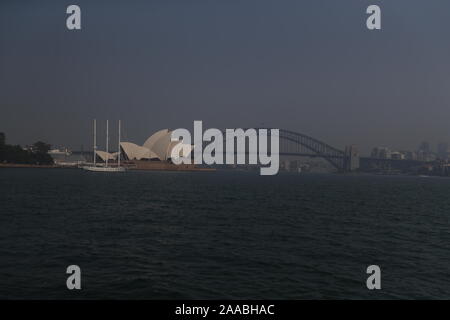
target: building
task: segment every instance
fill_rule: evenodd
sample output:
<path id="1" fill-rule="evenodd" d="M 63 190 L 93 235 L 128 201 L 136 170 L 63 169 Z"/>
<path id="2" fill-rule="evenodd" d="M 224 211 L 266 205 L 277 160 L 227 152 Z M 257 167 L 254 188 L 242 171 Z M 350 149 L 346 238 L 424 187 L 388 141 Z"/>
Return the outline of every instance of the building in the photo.
<path id="1" fill-rule="evenodd" d="M 421 151 L 425 153 L 430 153 L 431 151 L 430 143 L 426 142 L 428 141 L 423 141 L 419 146 L 418 151 Z"/>
<path id="2" fill-rule="evenodd" d="M 376 147 L 372 150 L 371 155 L 372 158 L 383 159 L 391 159 L 391 151 L 389 148 L 385 147 Z"/>
<path id="3" fill-rule="evenodd" d="M 406 152 L 405 153 L 405 159 L 408 160 L 417 160 L 418 156 L 417 158 L 417 153 L 413 151 L 408 151 Z"/>
<path id="4" fill-rule="evenodd" d="M 401 152 L 396 151 L 391 153 L 391 159 L 396 160 L 405 160 L 405 154 Z"/>
<path id="5" fill-rule="evenodd" d="M 189 157 L 194 146 L 184 144 L 179 141 L 171 141 L 171 136 L 172 132 L 167 129 L 163 129 L 155 133 L 148 138 L 142 146 L 136 144 L 131 142 L 121 142 L 120 145 L 121 159 L 131 161 L 159 161 L 170 162 L 173 156 L 182 157 Z M 97 150 L 96 153 L 98 159 L 104 161 L 117 160 L 119 152 L 113 153 L 108 153 L 104 151 Z M 177 145 L 178 155 L 173 155 L 174 149 Z"/>
<path id="6" fill-rule="evenodd" d="M 438 157 L 442 160 L 445 160 L 449 159 L 450 152 L 449 145 L 448 143 L 442 142 L 438 144 L 437 149 L 437 153 Z"/>
<path id="7" fill-rule="evenodd" d="M 430 162 L 436 160 L 436 156 L 432 153 L 423 150 L 419 150 L 417 153 L 417 160 L 426 162 Z"/>

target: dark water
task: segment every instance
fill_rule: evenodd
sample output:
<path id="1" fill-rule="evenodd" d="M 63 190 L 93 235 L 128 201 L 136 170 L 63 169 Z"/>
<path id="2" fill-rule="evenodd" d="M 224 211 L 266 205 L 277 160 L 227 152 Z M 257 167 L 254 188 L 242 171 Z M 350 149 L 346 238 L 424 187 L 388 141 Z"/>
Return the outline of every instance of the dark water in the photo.
<path id="1" fill-rule="evenodd" d="M 123 174 L 90 173 L 77 170 L 33 169 L 0 169 L 0 298 L 122 298 L 141 299 L 200 298 L 255 298 L 260 299 L 353 298 L 450 298 L 450 236 L 449 232 L 450 202 L 450 179 L 411 177 L 326 175 L 283 175 L 264 177 L 249 172 L 130 172 Z M 82 268 L 82 291 L 66 290 L 66 267 L 73 263 Z M 382 290 L 370 292 L 366 287 L 366 267 L 372 264 L 380 265 L 382 273 Z"/>

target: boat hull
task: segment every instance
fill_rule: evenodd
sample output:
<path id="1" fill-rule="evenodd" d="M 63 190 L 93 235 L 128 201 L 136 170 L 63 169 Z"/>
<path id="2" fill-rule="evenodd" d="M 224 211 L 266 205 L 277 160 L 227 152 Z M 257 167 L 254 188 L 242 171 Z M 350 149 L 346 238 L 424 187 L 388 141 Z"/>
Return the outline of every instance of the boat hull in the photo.
<path id="1" fill-rule="evenodd" d="M 122 167 L 101 167 L 91 166 L 87 166 L 82 168 L 87 171 L 98 172 L 124 172 L 126 168 Z"/>

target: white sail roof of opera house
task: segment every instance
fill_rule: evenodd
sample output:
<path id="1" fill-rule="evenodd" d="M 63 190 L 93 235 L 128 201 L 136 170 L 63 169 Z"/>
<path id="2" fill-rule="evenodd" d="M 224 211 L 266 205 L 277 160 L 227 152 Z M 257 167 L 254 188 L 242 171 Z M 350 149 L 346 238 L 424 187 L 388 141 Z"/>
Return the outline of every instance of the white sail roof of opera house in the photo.
<path id="1" fill-rule="evenodd" d="M 181 142 L 175 142 L 171 147 L 169 147 L 167 158 L 185 158 L 189 157 L 194 147 L 193 145 L 185 144 Z M 178 143 L 180 143 L 175 151 L 174 148 Z M 178 151 L 179 153 L 177 154 L 174 152 Z"/>
<path id="2" fill-rule="evenodd" d="M 176 157 L 188 157 L 193 149 L 193 146 L 185 144 L 181 141 L 171 141 L 171 133 L 173 132 L 167 129 L 163 129 L 158 131 L 149 137 L 142 146 L 129 142 L 120 142 L 121 149 L 129 160 L 141 160 L 158 159 L 162 161 L 166 161 L 171 158 L 172 151 L 174 147 L 181 143 L 178 149 L 179 153 Z"/>
<path id="3" fill-rule="evenodd" d="M 109 160 L 115 160 L 118 154 L 117 152 L 115 153 L 109 153 L 104 151 L 96 150 L 96 154 L 104 161 Z"/>
<path id="4" fill-rule="evenodd" d="M 168 153 L 170 156 L 169 150 L 172 144 L 171 137 L 171 133 L 172 132 L 168 131 L 163 134 L 161 134 L 159 138 L 153 143 L 151 150 L 156 153 L 159 159 L 164 161 L 168 159 Z"/>
<path id="5" fill-rule="evenodd" d="M 121 142 L 120 145 L 122 149 L 126 155 L 129 160 L 137 160 L 148 159 L 159 158 L 153 151 L 145 147 L 129 142 Z"/>
<path id="6" fill-rule="evenodd" d="M 156 142 L 161 138 L 169 134 L 169 130 L 167 129 L 163 129 L 159 131 L 158 131 L 152 135 L 144 142 L 143 146 L 151 150 L 153 150 L 153 147 Z M 170 138 L 170 135 L 169 136 Z"/>
<path id="7" fill-rule="evenodd" d="M 144 146 L 154 152 L 160 160 L 165 161 L 171 158 L 171 154 L 173 147 L 181 142 L 178 141 L 171 141 L 171 134 L 172 132 L 167 129 L 163 129 L 153 134 L 153 135 L 148 138 L 144 144 Z"/>

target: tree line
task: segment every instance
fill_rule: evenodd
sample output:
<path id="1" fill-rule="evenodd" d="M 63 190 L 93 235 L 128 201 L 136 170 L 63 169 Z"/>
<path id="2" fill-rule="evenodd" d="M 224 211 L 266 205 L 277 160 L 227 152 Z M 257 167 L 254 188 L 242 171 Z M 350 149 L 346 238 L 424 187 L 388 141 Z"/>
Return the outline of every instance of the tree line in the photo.
<path id="1" fill-rule="evenodd" d="M 24 164 L 45 165 L 49 165 L 53 164 L 53 158 L 47 153 L 50 149 L 51 145 L 41 141 L 36 142 L 31 146 L 25 149 L 18 145 L 12 145 L 6 144 L 6 138 L 4 133 L 0 131 L 0 162 L 3 163 Z"/>

